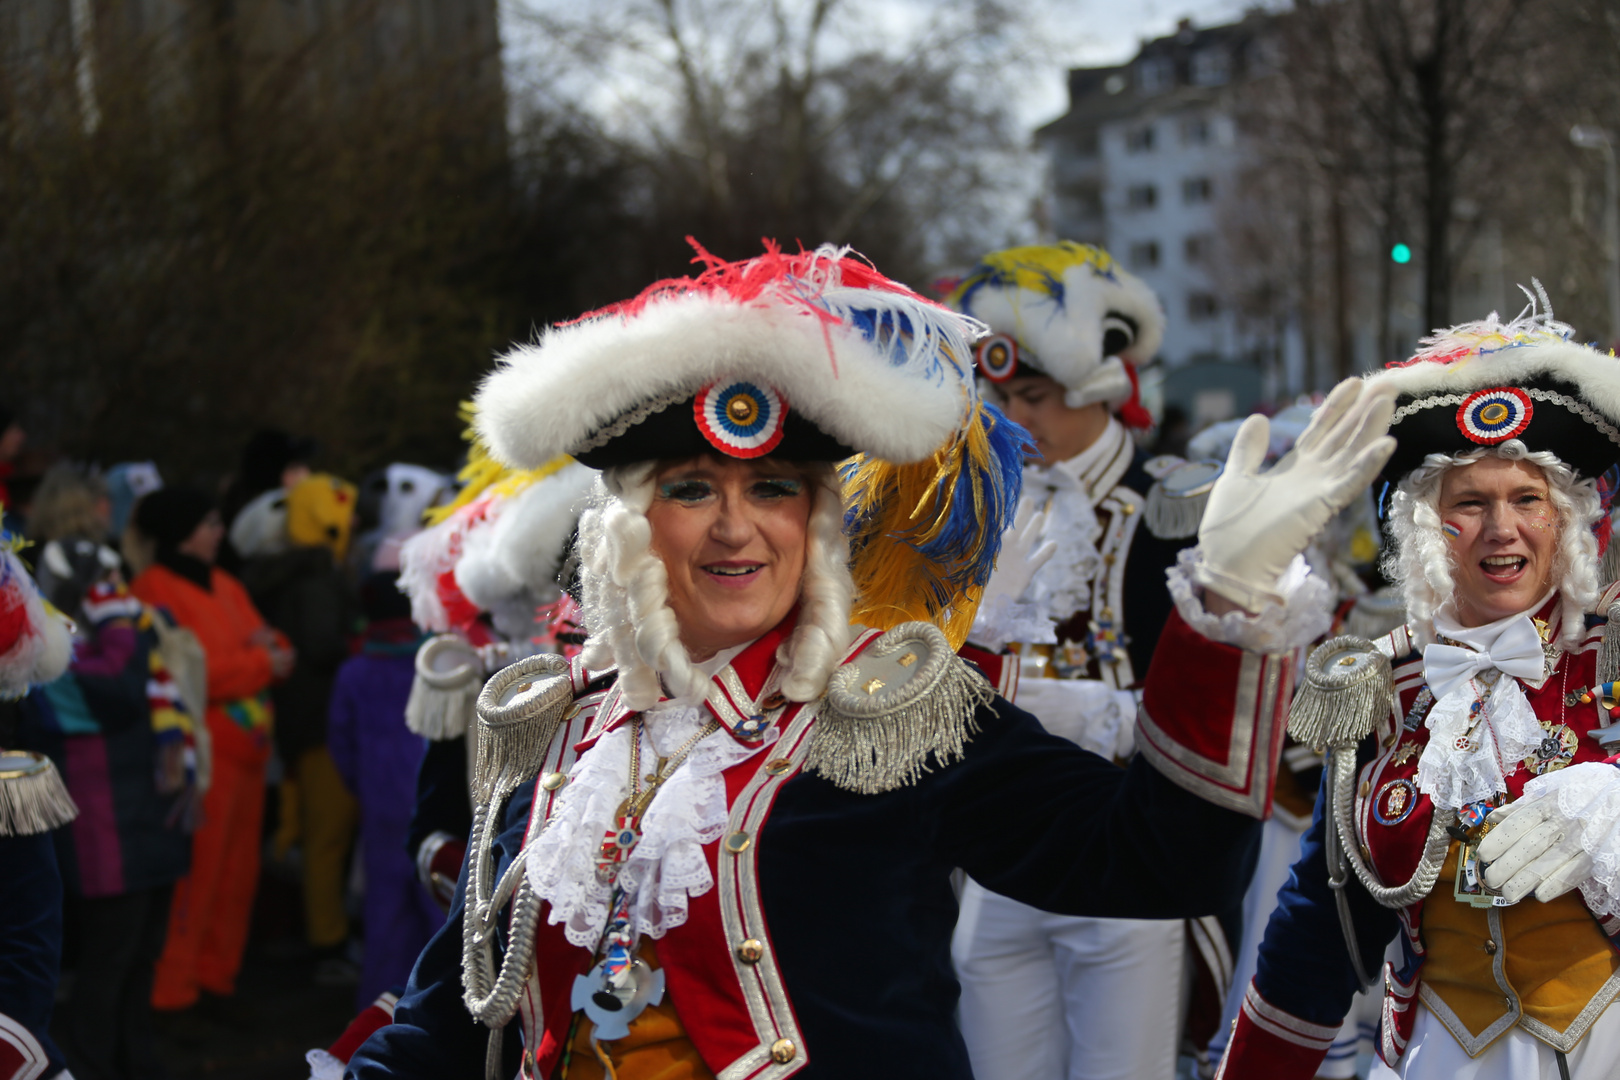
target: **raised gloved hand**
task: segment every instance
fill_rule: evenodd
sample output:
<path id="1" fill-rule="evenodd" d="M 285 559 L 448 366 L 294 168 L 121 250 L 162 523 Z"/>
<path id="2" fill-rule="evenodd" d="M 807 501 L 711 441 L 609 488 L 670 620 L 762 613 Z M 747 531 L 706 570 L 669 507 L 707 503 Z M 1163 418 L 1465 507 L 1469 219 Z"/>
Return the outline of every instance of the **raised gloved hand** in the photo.
<path id="1" fill-rule="evenodd" d="M 1513 903 L 1533 893 L 1538 900 L 1549 901 L 1586 881 L 1594 872 L 1594 858 L 1583 839 L 1610 832 L 1620 796 L 1620 770 L 1606 763 L 1590 762 L 1574 765 L 1531 781 L 1522 799 L 1492 812 L 1486 820 L 1493 826 L 1478 844 L 1478 856 L 1484 865 L 1484 883 Z"/>
<path id="2" fill-rule="evenodd" d="M 1336 513 L 1366 489 L 1397 444 L 1386 432 L 1395 405 L 1390 392 L 1366 391 L 1360 379 L 1349 379 L 1335 386 L 1291 451 L 1268 471 L 1260 472 L 1269 442 L 1269 423 L 1263 416 L 1252 416 L 1238 429 L 1224 470 L 1212 490 L 1199 529 L 1200 562 L 1193 574 L 1198 583 L 1253 611 L 1281 600 L 1274 587 L 1292 561 Z"/>
<path id="3" fill-rule="evenodd" d="M 1035 574 L 1056 553 L 1057 545 L 1043 536 L 1049 515 L 1035 510 L 1035 500 L 1026 497 L 1020 502 L 1013 523 L 1004 533 L 996 567 L 982 594 L 969 639 L 979 646 L 997 652 L 1013 641 L 1031 643 L 1056 641 L 1054 623 L 1042 606 L 1023 599 Z"/>
<path id="4" fill-rule="evenodd" d="M 1026 497 L 1020 501 L 1013 523 L 1004 534 L 995 570 L 984 590 L 983 602 L 987 604 L 1001 596 L 1012 602 L 1020 599 L 1026 591 L 1036 572 L 1052 558 L 1056 551 L 1056 543 L 1045 538 L 1044 533 L 1048 519 L 1048 513 L 1036 509 L 1034 500 Z"/>

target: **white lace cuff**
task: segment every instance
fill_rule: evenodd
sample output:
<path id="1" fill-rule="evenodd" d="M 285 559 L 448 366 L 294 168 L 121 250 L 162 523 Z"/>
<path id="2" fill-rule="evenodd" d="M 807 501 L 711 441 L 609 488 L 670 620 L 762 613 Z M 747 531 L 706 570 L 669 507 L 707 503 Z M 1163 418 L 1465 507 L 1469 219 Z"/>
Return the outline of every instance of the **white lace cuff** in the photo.
<path id="1" fill-rule="evenodd" d="M 1004 594 L 996 594 L 980 606 L 968 637 L 973 643 L 994 652 L 999 652 L 1012 642 L 1029 643 L 1051 643 L 1057 640 L 1053 622 L 1043 610 L 1044 606 L 1032 600 L 1015 599 Z"/>
<path id="2" fill-rule="evenodd" d="M 1258 613 L 1251 615 L 1241 610 L 1215 616 L 1205 610 L 1193 573 L 1202 559 L 1197 546 L 1180 551 L 1176 564 L 1166 570 L 1169 588 L 1182 620 L 1208 639 L 1259 653 L 1281 653 L 1310 643 L 1330 629 L 1332 593 L 1325 581 L 1311 575 L 1304 559 L 1297 555 L 1275 587 L 1283 602 L 1263 605 Z"/>
<path id="3" fill-rule="evenodd" d="M 1570 825 L 1580 827 L 1580 847 L 1593 861 L 1592 875 L 1579 885 L 1588 909 L 1599 918 L 1620 915 L 1620 768 L 1601 762 L 1587 762 L 1570 766 L 1529 780 L 1524 787 L 1525 798 L 1550 796 L 1555 799 L 1558 812 Z"/>

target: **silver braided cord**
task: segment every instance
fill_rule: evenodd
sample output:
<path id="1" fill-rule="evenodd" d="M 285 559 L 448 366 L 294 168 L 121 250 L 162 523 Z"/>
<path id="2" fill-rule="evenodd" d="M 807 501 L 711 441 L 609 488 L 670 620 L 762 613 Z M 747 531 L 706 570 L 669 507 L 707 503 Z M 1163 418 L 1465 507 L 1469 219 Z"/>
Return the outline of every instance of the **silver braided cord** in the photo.
<path id="1" fill-rule="evenodd" d="M 490 1029 L 485 1066 L 486 1080 L 500 1080 L 502 1033 L 515 1014 L 533 961 L 540 903 L 524 873 L 525 853 L 544 828 L 527 839 L 498 882 L 490 883 L 494 872 L 492 846 L 507 799 L 538 769 L 538 761 L 562 724 L 567 701 L 573 700 L 566 661 L 560 657 L 543 655 L 527 658 L 497 673 L 485 686 L 478 699 L 479 759 L 474 789 L 478 798 L 468 848 L 468 874 L 463 917 L 463 1001 L 472 1017 Z M 498 966 L 495 959 L 496 933 L 508 898 L 512 903 L 510 938 Z M 509 689 L 521 696 L 517 701 L 501 704 Z M 540 689 L 526 697 L 537 683 Z"/>
<path id="2" fill-rule="evenodd" d="M 1356 840 L 1352 798 L 1356 773 L 1356 758 L 1352 747 L 1336 748 L 1333 763 L 1333 812 L 1340 848 L 1357 877 L 1375 901 L 1386 908 L 1397 909 L 1406 907 L 1429 894 L 1437 881 L 1451 841 L 1447 828 L 1458 820 L 1455 810 L 1435 806 L 1425 848 L 1411 879 L 1401 886 L 1385 887 L 1364 860 Z"/>

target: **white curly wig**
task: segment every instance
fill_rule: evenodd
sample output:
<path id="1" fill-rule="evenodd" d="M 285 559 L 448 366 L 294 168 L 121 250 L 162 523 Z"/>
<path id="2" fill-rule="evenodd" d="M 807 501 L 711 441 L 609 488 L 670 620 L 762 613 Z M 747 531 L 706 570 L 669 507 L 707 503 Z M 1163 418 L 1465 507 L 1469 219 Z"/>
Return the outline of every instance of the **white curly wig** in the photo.
<path id="1" fill-rule="evenodd" d="M 652 550 L 652 529 L 646 516 L 655 490 L 656 461 L 604 470 L 579 525 L 582 606 L 588 635 L 582 658 L 591 670 L 617 666 L 625 702 L 637 711 L 652 707 L 666 692 L 674 700 L 701 702 L 709 681 L 682 645 L 675 613 L 669 604 L 668 577 L 664 564 Z M 780 691 L 790 700 L 807 701 L 819 694 L 854 638 L 849 619 L 854 595 L 847 542 L 842 529 L 844 510 L 839 479 L 832 466 L 817 464 L 802 469 L 813 495 L 797 626 L 777 652 L 785 671 Z"/>
<path id="2" fill-rule="evenodd" d="M 1577 480 L 1571 468 L 1548 451 L 1531 452 L 1521 440 L 1510 439 L 1500 444 L 1456 455 L 1432 453 L 1400 482 L 1392 497 L 1388 528 L 1396 543 L 1381 565 L 1385 575 L 1402 589 L 1415 644 L 1420 648 L 1435 641 L 1433 617 L 1455 592 L 1454 565 L 1437 506 L 1444 477 L 1448 471 L 1492 456 L 1539 466 L 1548 484 L 1550 499 L 1557 514 L 1559 534 L 1553 576 L 1560 593 L 1562 616 L 1562 643 L 1567 650 L 1577 647 L 1585 633 L 1584 612 L 1600 593 L 1598 546 L 1591 528 L 1603 513 L 1594 480 Z"/>

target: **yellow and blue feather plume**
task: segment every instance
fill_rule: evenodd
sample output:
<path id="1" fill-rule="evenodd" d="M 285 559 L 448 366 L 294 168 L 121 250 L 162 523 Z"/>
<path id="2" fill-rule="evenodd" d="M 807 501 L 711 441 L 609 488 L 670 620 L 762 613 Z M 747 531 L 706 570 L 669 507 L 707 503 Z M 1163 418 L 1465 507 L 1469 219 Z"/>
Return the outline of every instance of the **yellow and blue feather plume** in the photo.
<path id="1" fill-rule="evenodd" d="M 975 401 L 972 414 L 958 437 L 921 462 L 898 465 L 863 455 L 852 458 L 841 467 L 846 508 L 845 531 L 850 540 L 856 597 L 852 621 L 885 630 L 908 621 L 926 621 L 939 626 L 956 649 L 965 641 L 1000 550 L 1002 534 L 1013 519 L 1021 492 L 1023 461 L 1034 450 L 1029 434 L 986 401 Z"/>

